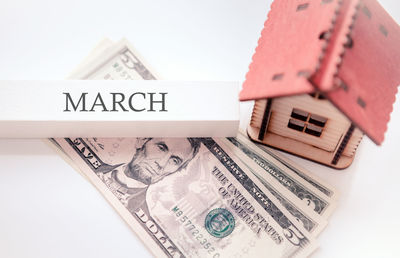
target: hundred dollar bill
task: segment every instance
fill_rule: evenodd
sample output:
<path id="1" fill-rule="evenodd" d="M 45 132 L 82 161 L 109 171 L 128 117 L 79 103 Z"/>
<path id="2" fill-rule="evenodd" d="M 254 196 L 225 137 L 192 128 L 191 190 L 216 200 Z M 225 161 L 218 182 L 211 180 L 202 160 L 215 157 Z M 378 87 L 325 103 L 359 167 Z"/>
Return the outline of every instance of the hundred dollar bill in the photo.
<path id="1" fill-rule="evenodd" d="M 231 146 L 235 146 L 238 151 L 237 155 L 242 156 L 243 161 L 257 166 L 260 168 L 254 171 L 258 176 L 268 182 L 278 183 L 282 186 L 289 192 L 286 196 L 293 195 L 303 202 L 303 205 L 311 209 L 316 213 L 326 218 L 330 215 L 335 208 L 336 204 L 335 200 L 333 200 L 319 191 L 319 190 L 292 171 L 293 166 L 291 166 L 292 169 L 285 165 L 282 159 L 276 159 L 277 156 L 272 156 L 262 150 L 256 145 L 250 141 L 247 137 L 242 134 L 238 134 L 237 138 L 227 138 L 227 140 Z M 333 192 L 333 190 L 329 190 L 329 191 Z"/>
<path id="2" fill-rule="evenodd" d="M 316 247 L 314 239 L 259 181 L 236 156 L 232 154 L 230 149 L 211 138 L 123 138 L 119 139 L 78 138 L 74 139 L 55 139 L 57 143 L 118 212 L 156 257 L 258 257 L 262 256 L 275 257 L 307 257 Z"/>

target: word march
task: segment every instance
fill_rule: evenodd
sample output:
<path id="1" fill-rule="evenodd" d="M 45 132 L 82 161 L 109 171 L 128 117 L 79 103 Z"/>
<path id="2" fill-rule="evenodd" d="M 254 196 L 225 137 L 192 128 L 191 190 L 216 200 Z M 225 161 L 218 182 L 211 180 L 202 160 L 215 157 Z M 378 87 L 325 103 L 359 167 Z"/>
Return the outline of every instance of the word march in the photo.
<path id="1" fill-rule="evenodd" d="M 168 93 L 162 92 L 157 93 L 155 92 L 135 92 L 127 96 L 123 93 L 117 92 L 111 92 L 104 96 L 99 91 L 95 97 L 88 95 L 88 92 L 84 92 L 77 98 L 73 98 L 70 93 L 64 92 L 65 98 L 65 108 L 62 112 L 93 112 L 97 111 L 106 112 L 120 112 L 118 111 L 127 112 L 167 112 L 166 103 L 166 97 Z"/>

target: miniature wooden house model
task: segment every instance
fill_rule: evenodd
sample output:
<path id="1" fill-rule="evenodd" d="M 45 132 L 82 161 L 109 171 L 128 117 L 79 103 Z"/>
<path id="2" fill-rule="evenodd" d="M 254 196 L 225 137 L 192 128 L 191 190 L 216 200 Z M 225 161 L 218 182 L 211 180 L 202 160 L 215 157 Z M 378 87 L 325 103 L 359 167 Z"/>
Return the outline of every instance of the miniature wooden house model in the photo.
<path id="1" fill-rule="evenodd" d="M 248 134 L 252 140 L 337 168 L 344 168 L 350 165 L 353 159 L 358 145 L 364 133 L 377 144 L 382 143 L 400 80 L 400 28 L 379 4 L 376 0 L 311 0 L 305 1 L 275 0 L 272 5 L 240 95 L 240 100 L 256 100 L 248 130 Z"/>

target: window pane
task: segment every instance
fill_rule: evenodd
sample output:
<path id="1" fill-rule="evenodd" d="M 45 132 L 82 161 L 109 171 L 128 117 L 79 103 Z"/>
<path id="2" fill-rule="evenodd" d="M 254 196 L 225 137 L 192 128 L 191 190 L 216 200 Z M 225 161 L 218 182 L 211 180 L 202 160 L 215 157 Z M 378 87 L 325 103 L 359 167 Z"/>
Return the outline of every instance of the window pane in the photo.
<path id="1" fill-rule="evenodd" d="M 288 127 L 295 130 L 300 131 L 302 132 L 304 128 L 305 125 L 304 122 L 299 121 L 295 119 L 290 119 L 288 125 Z"/>
<path id="2" fill-rule="evenodd" d="M 305 131 L 308 134 L 313 135 L 319 137 L 322 133 L 322 128 L 317 126 L 311 125 L 313 124 L 308 124 Z"/>
<path id="3" fill-rule="evenodd" d="M 322 127 L 324 127 L 327 120 L 328 119 L 314 114 L 312 114 L 310 118 L 309 123 Z"/>
<path id="4" fill-rule="evenodd" d="M 300 119 L 298 120 L 306 121 L 308 117 L 308 113 L 304 111 L 294 108 L 292 111 L 291 116 L 293 118 Z"/>

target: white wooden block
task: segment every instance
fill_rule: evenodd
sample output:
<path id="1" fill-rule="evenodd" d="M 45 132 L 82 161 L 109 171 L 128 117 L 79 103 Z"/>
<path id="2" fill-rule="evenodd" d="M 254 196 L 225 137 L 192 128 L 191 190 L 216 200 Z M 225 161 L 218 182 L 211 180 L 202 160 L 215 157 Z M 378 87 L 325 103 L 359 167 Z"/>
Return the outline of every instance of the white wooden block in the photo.
<path id="1" fill-rule="evenodd" d="M 0 138 L 98 137 L 221 137 L 236 136 L 239 123 L 239 103 L 238 98 L 239 82 L 220 82 L 152 81 L 114 81 L 64 80 L 62 81 L 0 81 Z"/>

